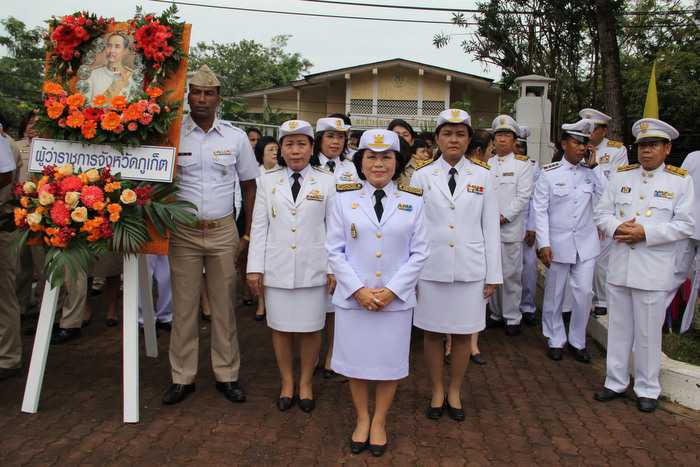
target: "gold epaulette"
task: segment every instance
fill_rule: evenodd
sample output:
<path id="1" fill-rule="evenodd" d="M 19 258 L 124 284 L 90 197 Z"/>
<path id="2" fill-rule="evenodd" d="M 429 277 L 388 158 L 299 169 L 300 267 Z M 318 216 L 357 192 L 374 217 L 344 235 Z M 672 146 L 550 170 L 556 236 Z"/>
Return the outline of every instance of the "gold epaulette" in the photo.
<path id="1" fill-rule="evenodd" d="M 345 183 L 343 184 L 336 184 L 336 191 L 339 192 L 354 191 L 359 190 L 364 186 L 360 183 Z"/>
<path id="2" fill-rule="evenodd" d="M 524 161 L 526 162 L 530 160 L 527 156 L 519 154 L 515 154 L 514 156 L 516 160 Z"/>
<path id="3" fill-rule="evenodd" d="M 399 184 L 398 185 L 398 190 L 401 191 L 405 192 L 418 196 L 422 196 L 423 192 L 424 191 L 420 188 L 407 185 Z"/>
<path id="4" fill-rule="evenodd" d="M 488 170 L 491 168 L 489 164 L 478 159 L 474 157 L 473 157 L 469 159 L 469 160 L 476 165 L 477 165 Z"/>
<path id="5" fill-rule="evenodd" d="M 666 165 L 664 170 L 667 172 L 677 176 L 684 177 L 688 175 L 688 171 L 685 169 L 681 168 L 671 165 Z"/>
<path id="6" fill-rule="evenodd" d="M 275 168 L 269 169 L 264 173 L 273 173 L 279 171 L 283 169 L 282 167 L 277 167 Z"/>
<path id="7" fill-rule="evenodd" d="M 542 166 L 541 170 L 548 171 L 557 168 L 561 166 L 561 162 L 553 162 Z"/>
<path id="8" fill-rule="evenodd" d="M 613 140 L 608 140 L 607 145 L 609 147 L 619 148 L 624 146 L 624 144 L 622 142 Z"/>
<path id="9" fill-rule="evenodd" d="M 431 159 L 429 160 L 417 161 L 415 162 L 415 166 L 416 170 L 418 170 L 429 165 L 435 161 Z"/>
<path id="10" fill-rule="evenodd" d="M 638 163 L 634 164 L 631 164 L 619 166 L 616 170 L 618 172 L 622 172 L 636 169 L 640 167 L 640 164 Z"/>

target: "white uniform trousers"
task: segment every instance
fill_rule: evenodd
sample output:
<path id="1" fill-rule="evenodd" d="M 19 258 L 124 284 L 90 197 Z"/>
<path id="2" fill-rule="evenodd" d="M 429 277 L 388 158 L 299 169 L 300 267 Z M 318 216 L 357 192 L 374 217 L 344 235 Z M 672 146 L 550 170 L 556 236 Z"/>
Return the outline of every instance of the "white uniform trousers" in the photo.
<path id="1" fill-rule="evenodd" d="M 538 261 L 535 246 L 530 247 L 523 241 L 523 259 L 522 282 L 522 292 L 520 306 L 521 313 L 535 313 L 536 307 L 535 303 L 538 271 L 537 266 Z"/>
<path id="2" fill-rule="evenodd" d="M 158 292 L 158 298 L 155 307 L 155 317 L 157 321 L 165 323 L 172 323 L 172 290 L 171 285 L 169 260 L 168 256 L 151 255 L 147 255 L 148 270 L 155 282 Z M 141 308 L 139 306 L 139 324 L 143 324 L 143 320 Z"/>
<path id="3" fill-rule="evenodd" d="M 637 396 L 657 399 L 661 391 L 659 377 L 661 360 L 662 326 L 671 294 L 667 291 L 649 291 L 608 284 L 607 292 L 609 321 L 605 387 L 617 392 L 623 392 L 628 386 L 630 377 L 629 366 L 630 353 L 634 348 L 634 391 Z"/>
<path id="4" fill-rule="evenodd" d="M 589 317 L 592 298 L 592 287 L 595 259 L 591 258 L 574 264 L 553 262 L 546 272 L 545 286 L 542 315 L 543 334 L 548 340 L 549 347 L 562 348 L 567 342 L 577 349 L 584 349 L 586 345 L 586 330 Z M 568 341 L 562 314 L 566 288 L 571 289 L 572 307 L 572 314 L 569 326 Z"/>
<path id="5" fill-rule="evenodd" d="M 594 290 L 593 306 L 605 308 L 607 307 L 607 274 L 610 250 L 612 245 L 612 239 L 600 240 L 601 251 L 598 257 L 597 256 L 594 275 L 593 292 Z"/>
<path id="6" fill-rule="evenodd" d="M 503 284 L 497 288 L 492 297 L 490 306 L 492 318 L 496 320 L 500 320 L 505 319 L 508 325 L 514 325 L 520 324 L 522 317 L 519 307 L 522 294 L 523 242 L 501 242 Z"/>

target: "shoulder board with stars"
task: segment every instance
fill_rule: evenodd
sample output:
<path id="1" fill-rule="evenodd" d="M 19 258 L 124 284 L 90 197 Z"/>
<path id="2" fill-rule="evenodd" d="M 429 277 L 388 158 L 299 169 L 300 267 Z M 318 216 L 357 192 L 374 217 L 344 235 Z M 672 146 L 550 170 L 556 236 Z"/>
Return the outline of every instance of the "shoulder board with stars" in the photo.
<path id="1" fill-rule="evenodd" d="M 542 170 L 547 171 L 555 169 L 561 166 L 561 162 L 553 162 L 542 166 Z"/>
<path id="2" fill-rule="evenodd" d="M 433 160 L 422 160 L 424 161 L 419 161 L 415 162 L 415 166 L 416 170 L 418 170 L 431 164 L 435 161 Z"/>
<path id="3" fill-rule="evenodd" d="M 686 169 L 681 168 L 671 165 L 666 165 L 664 170 L 667 172 L 677 176 L 683 177 L 687 176 L 688 172 Z"/>
<path id="4" fill-rule="evenodd" d="M 283 168 L 281 167 L 277 167 L 275 168 L 269 169 L 265 172 L 266 174 L 273 173 L 283 170 Z"/>
<path id="5" fill-rule="evenodd" d="M 515 159 L 526 162 L 530 160 L 527 156 L 519 154 L 515 154 L 517 155 L 514 155 Z"/>
<path id="6" fill-rule="evenodd" d="M 637 164 L 631 164 L 619 166 L 617 169 L 617 172 L 623 172 L 632 170 L 636 169 L 640 167 L 640 164 L 636 163 Z"/>
<path id="7" fill-rule="evenodd" d="M 624 146 L 624 145 L 622 142 L 613 140 L 608 140 L 607 145 L 609 147 L 620 148 Z"/>
<path id="8" fill-rule="evenodd" d="M 474 157 L 473 157 L 469 159 L 469 160 L 476 165 L 477 165 L 488 170 L 491 168 L 489 164 L 478 159 Z"/>
<path id="9" fill-rule="evenodd" d="M 322 167 L 318 166 L 311 166 L 312 169 L 317 171 L 328 175 L 332 175 L 332 173 L 328 170 Z"/>
<path id="10" fill-rule="evenodd" d="M 343 192 L 360 190 L 361 189 L 363 185 L 360 183 L 345 183 L 343 184 L 336 184 L 336 191 L 339 192 Z"/>
<path id="11" fill-rule="evenodd" d="M 420 188 L 407 185 L 399 184 L 398 187 L 397 187 L 399 191 L 405 192 L 418 196 L 422 196 L 423 192 L 424 191 Z"/>

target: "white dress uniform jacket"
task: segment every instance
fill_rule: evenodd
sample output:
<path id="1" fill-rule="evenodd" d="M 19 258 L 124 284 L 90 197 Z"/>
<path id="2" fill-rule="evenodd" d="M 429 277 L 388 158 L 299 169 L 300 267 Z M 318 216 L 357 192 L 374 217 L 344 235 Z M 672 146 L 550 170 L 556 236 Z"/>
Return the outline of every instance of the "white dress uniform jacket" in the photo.
<path id="1" fill-rule="evenodd" d="M 336 157 L 334 171 L 331 173 L 335 176 L 337 183 L 341 184 L 344 183 L 351 183 L 360 182 L 355 165 L 349 158 L 342 160 Z M 330 159 L 326 157 L 322 152 L 318 156 L 321 167 L 330 172 L 330 168 L 327 164 Z"/>
<path id="2" fill-rule="evenodd" d="M 599 228 L 612 237 L 620 224 L 633 218 L 644 227 L 646 240 L 633 245 L 614 241 L 611 249 L 607 282 L 614 285 L 644 290 L 669 291 L 678 285 L 674 275 L 686 262 L 687 242 L 683 242 L 695 233 L 695 224 L 693 216 L 694 191 L 692 179 L 686 175 L 684 170 L 663 164 L 655 170 L 647 172 L 638 164 L 619 167 L 611 178 L 609 184 L 596 210 L 595 218 Z"/>
<path id="3" fill-rule="evenodd" d="M 607 182 L 600 166 L 591 169 L 579 164 L 573 165 L 564 158 L 560 161 L 543 167 L 535 188 L 534 202 L 537 242 L 538 248 L 551 247 L 553 261 L 570 264 L 577 264 L 577 258 L 582 261 L 594 258 L 600 253 L 600 243 L 593 215 L 594 201 L 603 194 Z"/>
<path id="4" fill-rule="evenodd" d="M 503 157 L 494 156 L 488 161 L 496 181 L 500 213 L 509 221 L 501 226 L 501 242 L 522 242 L 525 232 L 524 218 L 534 187 L 533 183 L 534 167 L 527 157 L 511 153 Z"/>
<path id="5" fill-rule="evenodd" d="M 503 282 L 500 243 L 501 232 L 499 225 L 498 200 L 493 179 L 487 165 L 464 158 L 455 166 L 457 172 L 455 193 L 451 194 L 448 185 L 450 165 L 441 158 L 417 170 L 412 176 L 411 185 L 422 189 L 426 221 L 430 227 L 430 256 L 420 276 L 422 280 L 452 283 L 456 281 L 469 282 L 482 280 L 487 284 L 499 284 Z"/>
<path id="6" fill-rule="evenodd" d="M 412 310 L 416 303 L 415 287 L 421 270 L 428 256 L 429 249 L 423 218 L 423 202 L 420 196 L 401 190 L 392 182 L 383 189 L 387 195 L 383 200 L 383 217 L 378 223 L 374 208 L 374 189 L 368 182 L 362 184 L 350 184 L 345 189 L 354 191 L 341 191 L 337 195 L 329 222 L 327 245 L 330 266 L 338 282 L 331 302 L 337 307 L 348 309 L 362 309 L 352 295 L 362 287 L 378 288 L 387 287 L 398 297 L 382 310 L 388 311 Z M 343 185 L 339 185 L 339 190 L 344 190 Z"/>
<path id="7" fill-rule="evenodd" d="M 611 140 L 605 137 L 596 147 L 596 155 L 597 161 L 604 175 L 608 180 L 617 168 L 628 164 L 628 159 L 627 150 L 622 142 Z"/>
<path id="8" fill-rule="evenodd" d="M 289 168 L 274 169 L 261 176 L 258 180 L 256 199 L 252 222 L 247 271 L 249 273 L 264 273 L 264 286 L 288 289 L 326 285 L 329 272 L 325 245 L 326 231 L 325 220 L 330 212 L 331 202 L 335 195 L 335 178 L 323 170 L 307 166 L 302 172 L 301 188 L 295 202 L 291 193 Z"/>

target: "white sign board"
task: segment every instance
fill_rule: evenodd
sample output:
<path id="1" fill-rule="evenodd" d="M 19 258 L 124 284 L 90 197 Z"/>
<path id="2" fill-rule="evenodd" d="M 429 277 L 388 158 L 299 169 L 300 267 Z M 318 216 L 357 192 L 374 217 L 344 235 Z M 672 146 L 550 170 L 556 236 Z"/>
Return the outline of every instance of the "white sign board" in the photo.
<path id="1" fill-rule="evenodd" d="M 175 162 L 175 148 L 171 147 L 149 146 L 124 147 L 124 152 L 120 153 L 118 149 L 108 145 L 94 145 L 68 141 L 38 138 L 34 138 L 32 142 L 29 166 L 29 172 L 41 172 L 46 165 L 60 166 L 66 164 L 71 164 L 77 169 L 87 170 L 93 168 L 101 168 L 109 166 L 113 174 L 119 173 L 123 179 L 142 181 L 167 182 L 172 182 Z"/>

